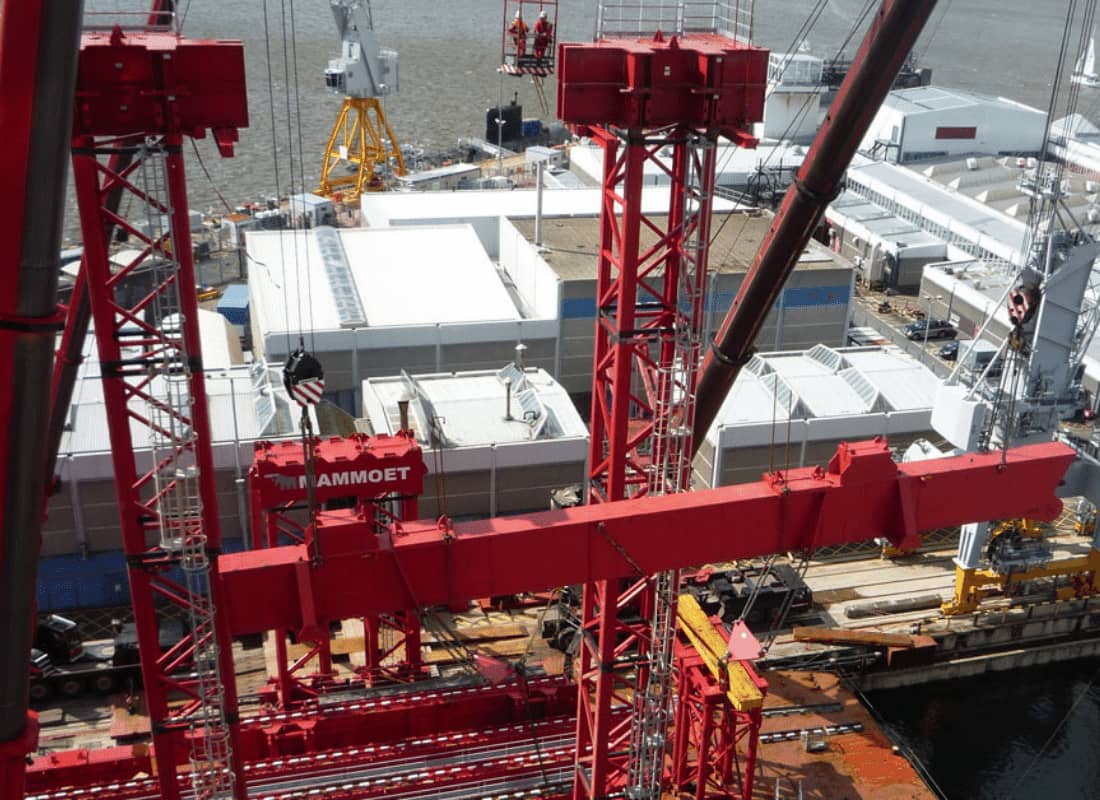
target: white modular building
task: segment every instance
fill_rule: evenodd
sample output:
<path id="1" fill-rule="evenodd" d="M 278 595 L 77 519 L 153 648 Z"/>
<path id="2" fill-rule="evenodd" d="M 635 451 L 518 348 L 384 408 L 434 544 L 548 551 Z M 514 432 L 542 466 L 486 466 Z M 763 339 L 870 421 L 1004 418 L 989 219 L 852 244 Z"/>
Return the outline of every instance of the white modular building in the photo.
<path id="1" fill-rule="evenodd" d="M 427 472 L 420 508 L 421 516 L 481 516 L 549 509 L 551 491 L 584 481 L 588 446 L 588 431 L 564 388 L 544 370 L 517 366 L 514 361 L 501 369 L 438 374 L 400 375 L 366 379 L 363 384 L 363 410 L 357 426 L 368 434 L 395 433 L 401 424 L 400 401 L 409 400 L 408 423 L 424 449 Z"/>
<path id="2" fill-rule="evenodd" d="M 362 216 L 367 225 L 399 227 L 461 223 L 472 226 L 490 259 L 494 260 L 526 308 L 551 309 L 558 328 L 554 364 L 527 359 L 547 369 L 572 395 L 583 395 L 590 391 L 596 309 L 595 299 L 601 194 L 599 189 L 544 191 L 541 226 L 535 219 L 538 200 L 535 191 L 436 192 L 414 195 L 387 193 L 361 197 Z M 761 338 L 768 349 L 805 348 L 819 342 L 837 345 L 844 344 L 853 275 L 851 266 L 814 241 L 807 248 L 764 327 Z M 733 201 L 715 198 L 707 310 L 707 336 L 720 323 L 771 224 L 770 214 L 739 209 Z M 642 211 L 657 224 L 662 226 L 670 194 L 667 186 L 649 186 L 642 191 Z M 650 229 L 642 229 L 644 247 L 656 241 Z"/>
<path id="3" fill-rule="evenodd" d="M 931 412 L 939 381 L 931 371 L 897 348 L 879 346 L 832 348 L 819 345 L 804 351 L 757 354 L 740 374 L 700 447 L 694 463 L 695 480 L 698 486 L 712 487 L 759 480 L 765 472 L 827 463 L 841 442 L 885 437 L 892 448 L 901 454 L 916 438 L 940 439 L 931 427 Z"/>
<path id="4" fill-rule="evenodd" d="M 892 91 L 879 110 L 861 144 L 860 150 L 875 157 L 898 163 L 973 154 L 1036 154 L 1042 149 L 1047 121 L 1046 113 L 1006 98 L 988 96 L 968 91 L 931 86 Z"/>
<path id="5" fill-rule="evenodd" d="M 357 229 L 320 228 L 307 231 L 259 232 L 249 236 L 252 340 L 258 359 L 280 362 L 303 343 L 323 363 L 327 397 L 350 413 L 359 407 L 358 391 L 364 378 L 397 374 L 401 369 L 418 372 L 491 368 L 512 358 L 516 343 L 525 343 L 530 364 L 554 370 L 557 338 L 557 284 L 550 270 L 527 264 L 493 264 L 472 225 L 463 224 Z M 522 275 L 508 273 L 527 266 Z"/>

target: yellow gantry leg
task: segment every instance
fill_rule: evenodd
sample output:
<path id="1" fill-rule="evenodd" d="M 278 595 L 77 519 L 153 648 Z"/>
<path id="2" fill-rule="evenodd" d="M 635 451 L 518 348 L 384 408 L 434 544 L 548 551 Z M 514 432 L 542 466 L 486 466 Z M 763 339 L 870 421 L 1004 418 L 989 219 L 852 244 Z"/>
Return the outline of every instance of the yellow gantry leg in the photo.
<path id="1" fill-rule="evenodd" d="M 942 613 L 947 616 L 971 613 L 978 610 L 983 598 L 1002 593 L 1014 585 L 1040 579 L 1069 578 L 1055 590 L 1055 599 L 1060 601 L 1073 599 L 1100 593 L 1100 551 L 1091 548 L 1088 555 L 1056 560 L 1046 565 L 1007 575 L 997 573 L 990 570 L 966 569 L 956 566 L 956 580 L 953 598 L 941 606 Z"/>
<path id="2" fill-rule="evenodd" d="M 406 171 L 400 147 L 385 117 L 380 101 L 376 98 L 359 98 L 345 97 L 342 107 L 327 143 L 317 194 L 329 197 L 339 193 L 344 201 L 355 201 L 361 193 L 384 189 L 382 177 L 377 174 L 377 168 L 392 160 L 396 175 L 405 175 Z M 341 174 L 342 164 L 350 165 L 356 169 L 351 174 Z"/>

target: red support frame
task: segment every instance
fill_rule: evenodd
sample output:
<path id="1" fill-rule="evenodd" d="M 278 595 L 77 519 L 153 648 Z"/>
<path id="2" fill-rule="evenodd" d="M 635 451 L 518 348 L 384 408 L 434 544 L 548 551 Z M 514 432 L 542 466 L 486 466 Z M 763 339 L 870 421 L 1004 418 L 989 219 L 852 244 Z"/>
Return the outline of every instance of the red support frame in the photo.
<path id="1" fill-rule="evenodd" d="M 762 718 L 762 708 L 742 712 L 732 708 L 725 691 L 714 678 L 697 652 L 690 646 L 677 642 L 678 705 L 676 711 L 674 748 L 671 777 L 672 789 L 682 797 L 690 793 L 695 800 L 752 800 L 757 749 Z M 768 683 L 756 673 L 750 662 L 742 662 L 750 678 L 762 693 L 766 693 Z M 738 753 L 741 745 L 745 748 L 744 767 Z"/>
<path id="2" fill-rule="evenodd" d="M 387 695 L 365 700 L 258 715 L 241 721 L 240 754 L 254 783 L 317 777 L 317 782 L 348 783 L 348 774 L 367 768 L 399 774 L 417 768 L 414 759 L 444 758 L 470 750 L 508 747 L 520 753 L 533 751 L 533 737 L 563 738 L 574 730 L 575 687 L 561 678 L 543 677 L 520 681 L 512 679 L 492 686 L 479 685 Z M 156 790 L 156 779 L 134 779 L 140 773 L 153 773 L 148 747 L 137 745 L 99 750 L 64 751 L 35 758 L 27 773 L 29 791 L 40 796 L 72 797 L 74 787 L 110 798 L 147 797 Z M 181 791 L 186 792 L 187 775 L 177 776 Z"/>
<path id="3" fill-rule="evenodd" d="M 416 520 L 426 471 L 422 451 L 411 432 L 401 431 L 393 435 L 316 438 L 313 448 L 313 496 L 318 503 L 353 498 L 364 520 L 381 533 L 403 520 Z M 312 547 L 315 540 L 302 506 L 307 497 L 307 470 L 301 441 L 257 442 L 248 484 L 253 549 L 280 547 L 284 536 L 294 543 Z M 365 664 L 360 673 L 369 685 L 387 681 L 408 682 L 422 675 L 420 619 L 415 609 L 363 616 Z M 277 675 L 261 697 L 283 709 L 314 698 L 335 683 L 327 621 L 307 633 L 312 646 L 305 655 L 291 662 L 288 656 L 287 634 L 304 632 L 282 628 L 273 631 Z"/>
<path id="4" fill-rule="evenodd" d="M 157 501 L 166 489 L 155 486 L 157 467 L 140 463 L 136 452 L 146 445 L 133 439 L 131 422 L 150 428 L 155 423 L 144 409 L 157 404 L 141 364 L 170 358 L 179 347 L 199 356 L 197 302 L 194 290 L 178 292 L 184 321 L 177 335 L 153 328 L 143 321 L 143 311 L 161 291 L 194 287 L 183 164 L 179 149 L 181 137 L 166 138 L 170 199 L 151 198 L 130 180 L 141 159 L 121 174 L 111 171 L 97 156 L 108 156 L 119 148 L 144 146 L 144 140 L 111 140 L 108 146 L 92 137 L 79 137 L 74 147 L 73 166 L 85 251 L 85 267 L 100 360 L 124 550 L 127 559 L 134 616 L 140 649 L 147 710 L 150 718 L 162 795 L 167 800 L 179 796 L 175 776 L 177 738 L 171 732 L 192 726 L 191 717 L 206 699 L 194 680 L 173 675 L 194 660 L 196 643 L 189 638 L 166 650 L 160 649 L 158 599 L 188 610 L 195 607 L 188 591 L 167 576 L 179 563 L 179 554 L 148 543 L 158 533 Z M 110 220 L 140 239 L 144 235 L 127 222 L 106 213 L 102 202 L 119 184 L 143 202 L 151 200 L 165 213 L 172 209 L 173 250 L 180 265 L 177 276 L 131 306 L 116 301 L 116 294 L 126 278 L 167 243 L 147 240 L 139 258 L 121 270 L 113 271 L 105 231 Z M 198 469 L 203 504 L 201 525 L 211 552 L 221 548 L 204 382 L 201 370 L 193 370 L 188 392 L 192 400 L 189 416 L 178 421 L 196 432 L 196 443 L 190 455 Z M 224 624 L 216 617 L 201 620 L 206 629 L 198 641 L 217 640 L 225 701 L 235 717 L 236 697 L 230 637 Z M 169 696 L 184 696 L 188 702 L 170 709 Z M 211 589 L 217 606 L 219 589 L 215 567 Z M 243 777 L 238 774 L 239 797 L 244 797 Z"/>

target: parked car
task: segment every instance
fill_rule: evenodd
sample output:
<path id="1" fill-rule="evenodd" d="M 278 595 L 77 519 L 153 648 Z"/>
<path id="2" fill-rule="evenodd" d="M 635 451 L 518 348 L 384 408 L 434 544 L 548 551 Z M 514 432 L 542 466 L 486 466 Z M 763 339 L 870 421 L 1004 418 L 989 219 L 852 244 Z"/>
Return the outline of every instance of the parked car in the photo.
<path id="1" fill-rule="evenodd" d="M 946 321 L 933 318 L 916 320 L 906 325 L 903 331 L 907 338 L 911 340 L 936 339 L 954 339 L 958 334 L 957 329 Z"/>
<path id="2" fill-rule="evenodd" d="M 956 361 L 958 356 L 959 348 L 959 340 L 951 340 L 940 347 L 937 351 L 937 356 L 943 360 L 948 361 Z"/>
<path id="3" fill-rule="evenodd" d="M 199 301 L 205 301 L 219 298 L 222 294 L 221 290 L 208 284 L 200 283 L 196 283 L 196 296 Z"/>

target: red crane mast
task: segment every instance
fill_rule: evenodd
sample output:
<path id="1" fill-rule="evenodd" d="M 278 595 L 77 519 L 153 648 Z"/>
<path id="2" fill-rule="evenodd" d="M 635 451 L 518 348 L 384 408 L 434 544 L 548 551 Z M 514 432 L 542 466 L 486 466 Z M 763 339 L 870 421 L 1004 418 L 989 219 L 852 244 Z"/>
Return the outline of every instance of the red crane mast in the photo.
<path id="1" fill-rule="evenodd" d="M 174 731 L 187 731 L 191 742 L 191 779 L 197 798 L 245 798 L 245 788 L 234 742 L 237 734 L 236 695 L 230 638 L 218 612 L 217 554 L 221 546 L 200 338 L 182 145 L 187 137 L 203 137 L 209 129 L 223 155 L 231 155 L 238 128 L 247 125 L 243 54 L 239 42 L 190 41 L 163 27 L 126 31 L 116 25 L 110 31 L 87 33 L 81 47 L 72 145 L 74 174 L 85 252 L 82 265 L 97 341 L 122 532 L 161 794 L 167 800 L 178 797 Z M 160 645 L 158 599 L 185 611 L 192 635 L 166 649 Z M 111 264 L 107 234 L 114 225 L 123 228 L 140 247 L 138 255 L 120 268 Z M 122 219 L 105 201 L 119 188 L 136 202 L 142 225 Z M 169 693 L 183 695 L 184 703 L 169 707 Z M 150 458 L 137 456 L 146 444 L 153 445 Z M 134 426 L 145 431 L 146 441 L 135 440 Z M 126 167 L 109 158 L 125 153 Z"/>

